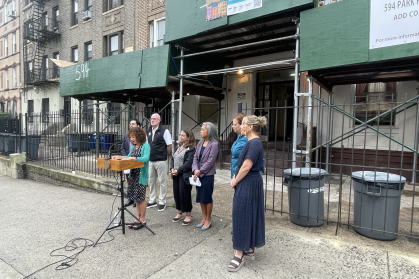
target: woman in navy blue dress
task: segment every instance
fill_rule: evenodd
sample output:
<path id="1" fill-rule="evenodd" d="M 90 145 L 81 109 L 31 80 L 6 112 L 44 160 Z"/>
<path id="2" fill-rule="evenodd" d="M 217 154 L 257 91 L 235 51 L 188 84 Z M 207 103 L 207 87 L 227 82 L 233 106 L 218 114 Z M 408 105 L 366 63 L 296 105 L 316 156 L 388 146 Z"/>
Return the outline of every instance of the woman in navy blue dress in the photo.
<path id="1" fill-rule="evenodd" d="M 242 124 L 242 130 L 249 140 L 243 148 L 238 160 L 238 166 L 231 182 L 231 187 L 236 189 L 233 201 L 233 212 L 232 216 L 233 222 L 233 247 L 236 251 L 233 259 L 228 267 L 229 271 L 234 272 L 238 271 L 243 265 L 245 260 L 254 260 L 255 256 L 254 252 L 255 248 L 264 246 L 265 242 L 264 194 L 263 193 L 263 181 L 259 172 L 263 165 L 263 147 L 261 139 L 259 137 L 259 130 L 266 125 L 266 118 L 252 115 L 244 117 Z"/>

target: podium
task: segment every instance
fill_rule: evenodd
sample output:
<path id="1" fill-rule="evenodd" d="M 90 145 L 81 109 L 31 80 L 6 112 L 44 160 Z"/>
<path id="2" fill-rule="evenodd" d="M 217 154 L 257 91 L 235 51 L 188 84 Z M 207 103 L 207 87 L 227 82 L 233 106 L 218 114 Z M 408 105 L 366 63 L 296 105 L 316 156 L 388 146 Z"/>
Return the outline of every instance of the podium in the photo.
<path id="1" fill-rule="evenodd" d="M 141 224 L 146 228 L 154 235 L 156 234 L 146 225 L 136 218 L 136 216 L 127 209 L 124 204 L 123 178 L 123 171 L 126 170 L 139 168 L 144 167 L 144 162 L 124 160 L 117 160 L 101 158 L 97 158 L 97 167 L 102 169 L 113 170 L 118 172 L 120 176 L 120 184 L 118 188 L 120 192 L 121 198 L 121 207 L 117 208 L 119 209 L 115 217 L 121 214 L 121 216 L 119 224 L 115 226 L 111 226 L 114 220 L 111 221 L 108 225 L 94 244 L 93 247 L 95 247 L 99 241 L 106 231 L 112 230 L 122 226 L 122 233 L 125 234 L 125 225 L 127 225 L 125 222 L 125 211 L 135 218 L 139 223 L 134 224 Z"/>

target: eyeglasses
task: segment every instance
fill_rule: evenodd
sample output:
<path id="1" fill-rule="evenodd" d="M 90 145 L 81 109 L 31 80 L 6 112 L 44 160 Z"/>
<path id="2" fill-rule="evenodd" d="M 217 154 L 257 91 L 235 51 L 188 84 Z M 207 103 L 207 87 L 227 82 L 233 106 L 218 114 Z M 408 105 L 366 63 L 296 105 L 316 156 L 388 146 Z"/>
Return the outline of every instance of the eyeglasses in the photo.
<path id="1" fill-rule="evenodd" d="M 151 118 L 151 120 L 160 120 L 157 118 Z"/>

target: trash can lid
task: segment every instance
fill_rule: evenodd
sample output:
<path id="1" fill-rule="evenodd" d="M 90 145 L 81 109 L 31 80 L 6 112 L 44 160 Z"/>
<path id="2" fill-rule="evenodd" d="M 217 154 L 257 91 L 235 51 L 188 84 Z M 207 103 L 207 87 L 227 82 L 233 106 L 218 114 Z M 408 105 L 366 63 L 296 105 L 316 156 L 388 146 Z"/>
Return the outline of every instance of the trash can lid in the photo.
<path id="1" fill-rule="evenodd" d="M 404 183 L 406 182 L 406 178 L 402 176 L 395 174 L 383 172 L 365 171 L 358 171 L 352 173 L 352 178 L 359 179 L 367 182 L 371 182 L 392 183 Z"/>
<path id="2" fill-rule="evenodd" d="M 284 174 L 287 175 L 291 175 L 295 177 L 315 177 L 322 176 L 326 175 L 327 172 L 325 170 L 317 168 L 295 168 L 293 169 L 288 169 L 284 170 Z"/>

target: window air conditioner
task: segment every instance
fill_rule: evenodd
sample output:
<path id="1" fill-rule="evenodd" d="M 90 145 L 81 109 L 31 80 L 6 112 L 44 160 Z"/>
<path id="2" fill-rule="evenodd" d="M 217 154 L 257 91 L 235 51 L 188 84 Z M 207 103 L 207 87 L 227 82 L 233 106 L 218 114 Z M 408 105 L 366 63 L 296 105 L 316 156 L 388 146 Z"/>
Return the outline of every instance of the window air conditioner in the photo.
<path id="1" fill-rule="evenodd" d="M 83 14 L 83 20 L 86 20 L 91 19 L 92 15 L 91 11 L 84 11 Z"/>
<path id="2" fill-rule="evenodd" d="M 10 11 L 7 11 L 7 16 L 10 17 L 15 18 L 16 16 L 16 11 L 12 11 L 14 10 Z"/>

